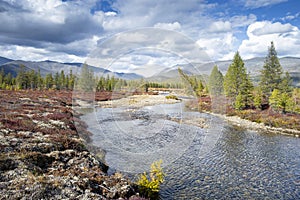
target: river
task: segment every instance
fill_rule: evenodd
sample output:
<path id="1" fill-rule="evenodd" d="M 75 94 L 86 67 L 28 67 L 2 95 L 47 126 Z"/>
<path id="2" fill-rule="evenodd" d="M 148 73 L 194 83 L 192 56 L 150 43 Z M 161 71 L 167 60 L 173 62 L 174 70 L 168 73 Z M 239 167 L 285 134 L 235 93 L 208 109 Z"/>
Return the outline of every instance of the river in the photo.
<path id="1" fill-rule="evenodd" d="M 151 163 L 159 159 L 163 159 L 163 168 L 166 175 L 164 182 L 161 186 L 160 199 L 300 199 L 300 139 L 296 138 L 268 133 L 261 133 L 232 126 L 218 117 L 207 114 L 185 110 L 183 103 L 175 104 L 163 104 L 138 108 L 123 107 L 113 108 L 96 108 L 95 112 L 84 115 L 82 119 L 87 122 L 89 129 L 93 134 L 93 144 L 102 148 L 106 151 L 106 161 L 111 168 L 109 172 L 119 171 L 130 174 L 135 174 L 148 170 Z M 191 121 L 200 121 L 205 120 L 206 126 L 195 126 Z"/>

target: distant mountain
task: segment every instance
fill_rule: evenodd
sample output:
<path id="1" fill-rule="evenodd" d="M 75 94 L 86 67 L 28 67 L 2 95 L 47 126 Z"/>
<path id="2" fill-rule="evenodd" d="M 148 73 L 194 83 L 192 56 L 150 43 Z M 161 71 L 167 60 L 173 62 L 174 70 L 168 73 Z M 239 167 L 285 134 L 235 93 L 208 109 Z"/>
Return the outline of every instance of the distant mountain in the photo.
<path id="1" fill-rule="evenodd" d="M 154 81 L 162 81 L 166 79 L 174 78 L 179 77 L 178 72 L 178 67 L 180 67 L 184 72 L 188 74 L 201 75 L 209 75 L 214 65 L 217 65 L 222 73 L 225 74 L 229 66 L 232 62 L 231 60 L 221 61 L 207 63 L 203 63 L 181 64 L 183 65 L 178 64 L 171 67 L 163 70 L 147 79 Z M 288 71 L 293 79 L 293 84 L 300 87 L 300 58 L 292 57 L 283 57 L 285 58 L 280 58 L 280 62 L 282 66 L 284 71 Z M 251 77 L 256 83 L 259 79 L 259 74 L 263 67 L 265 59 L 261 57 L 251 58 L 253 59 L 244 60 L 245 66 Z"/>
<path id="2" fill-rule="evenodd" d="M 0 57 L 0 70 L 3 68 L 6 73 L 10 72 L 15 77 L 21 65 L 24 65 L 26 70 L 36 70 L 40 69 L 41 74 L 44 76 L 49 73 L 53 74 L 62 70 L 64 70 L 67 75 L 71 69 L 74 74 L 79 73 L 83 64 L 81 63 L 62 63 L 48 60 L 44 61 L 37 62 L 17 60 L 12 60 L 4 57 Z M 186 74 L 205 75 L 209 75 L 214 65 L 217 65 L 222 73 L 225 74 L 228 68 L 232 61 L 228 60 L 226 61 L 221 61 L 206 63 L 179 64 L 166 68 L 154 75 L 146 79 L 150 81 L 157 81 L 161 82 L 166 81 L 174 82 L 179 81 L 178 68 L 179 66 Z M 300 58 L 294 57 L 284 57 L 279 60 L 284 70 L 289 72 L 293 80 L 293 84 L 300 87 Z M 245 66 L 250 74 L 251 78 L 256 84 L 259 79 L 260 69 L 261 71 L 264 64 L 265 58 L 258 57 L 253 59 L 244 60 Z M 93 70 L 95 75 L 100 76 L 107 76 L 107 75 L 128 80 L 139 79 L 144 77 L 134 73 L 124 73 L 114 72 L 100 67 L 88 66 Z"/>
<path id="3" fill-rule="evenodd" d="M 35 62 L 31 61 L 13 60 L 2 57 L 0 57 L 0 71 L 3 67 L 5 73 L 10 73 L 14 76 L 16 76 L 18 71 L 22 65 L 25 67 L 25 70 L 33 70 L 37 71 L 40 70 L 41 75 L 44 76 L 50 73 L 55 74 L 56 72 L 60 72 L 62 69 L 67 75 L 71 69 L 73 73 L 76 74 L 80 73 L 82 65 L 84 64 L 80 63 L 62 63 L 48 60 L 44 61 Z M 91 66 L 87 66 L 93 70 L 94 74 L 97 76 L 115 76 L 116 78 L 120 78 L 128 80 L 137 79 L 143 78 L 143 76 L 133 73 L 123 73 L 113 72 L 109 70 L 103 68 Z"/>
<path id="4" fill-rule="evenodd" d="M 13 60 L 3 57 L 0 57 L 0 65 L 13 61 Z"/>

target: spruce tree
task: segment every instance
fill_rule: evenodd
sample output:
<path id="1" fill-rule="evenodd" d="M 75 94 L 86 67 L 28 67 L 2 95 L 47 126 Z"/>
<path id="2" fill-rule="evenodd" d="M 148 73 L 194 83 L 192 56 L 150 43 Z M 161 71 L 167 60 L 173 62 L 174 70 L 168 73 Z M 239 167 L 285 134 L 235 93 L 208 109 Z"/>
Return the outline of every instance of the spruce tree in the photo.
<path id="1" fill-rule="evenodd" d="M 224 90 L 225 94 L 232 102 L 235 101 L 239 105 L 243 105 L 244 108 L 251 105 L 252 99 L 252 95 L 253 85 L 247 73 L 245 68 L 244 63 L 238 52 L 237 52 L 234 57 L 232 64 L 230 65 L 226 74 L 224 78 Z M 241 106 L 235 106 L 236 108 L 241 109 Z"/>
<path id="2" fill-rule="evenodd" d="M 44 80 L 42 76 L 41 77 L 40 69 L 38 69 L 37 78 L 37 87 L 39 90 L 43 89 L 44 85 Z"/>
<path id="3" fill-rule="evenodd" d="M 80 73 L 78 81 L 78 84 L 76 85 L 78 90 L 86 92 L 90 92 L 94 91 L 96 85 L 94 74 L 92 70 L 86 65 L 88 64 L 84 64 L 81 69 L 81 73 Z"/>
<path id="4" fill-rule="evenodd" d="M 44 80 L 45 84 L 45 88 L 47 89 L 51 89 L 53 87 L 54 81 L 52 74 L 47 74 L 45 78 L 45 82 Z"/>
<path id="5" fill-rule="evenodd" d="M 292 82 L 292 80 L 288 72 L 285 72 L 285 76 L 281 78 L 283 79 L 282 80 L 280 84 L 279 83 L 279 88 L 282 93 L 287 93 L 291 95 L 292 91 L 292 86 L 291 88 Z"/>
<path id="6" fill-rule="evenodd" d="M 211 96 L 215 96 L 223 94 L 224 89 L 223 88 L 223 84 L 224 80 L 223 75 L 219 70 L 217 66 L 214 66 L 209 77 L 209 91 L 211 95 Z"/>
<path id="7" fill-rule="evenodd" d="M 21 64 L 17 74 L 16 81 L 17 89 L 27 89 L 28 83 L 28 78 L 26 73 L 25 66 Z"/>
<path id="8" fill-rule="evenodd" d="M 263 93 L 266 97 L 267 102 L 272 93 L 274 89 L 280 89 L 280 85 L 282 81 L 282 76 L 283 72 L 282 67 L 277 56 L 277 53 L 275 49 L 274 44 L 275 43 L 271 42 L 271 46 L 268 49 L 268 54 L 265 60 L 264 67 L 263 65 L 263 69 L 261 72 L 261 77 L 260 84 L 259 84 Z"/>
<path id="9" fill-rule="evenodd" d="M 75 81 L 75 77 L 76 78 L 73 74 L 72 70 L 71 69 L 69 75 L 68 88 L 72 90 L 73 90 Z"/>
<path id="10" fill-rule="evenodd" d="M 55 89 L 59 90 L 61 85 L 60 86 L 60 81 L 59 74 L 57 71 L 54 76 L 54 79 Z"/>

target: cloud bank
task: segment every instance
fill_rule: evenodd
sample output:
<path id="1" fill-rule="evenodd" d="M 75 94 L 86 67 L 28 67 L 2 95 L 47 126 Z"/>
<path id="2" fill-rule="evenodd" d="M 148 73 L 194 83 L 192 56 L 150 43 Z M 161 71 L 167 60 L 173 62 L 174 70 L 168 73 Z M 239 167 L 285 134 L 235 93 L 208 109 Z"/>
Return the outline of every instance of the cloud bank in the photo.
<path id="1" fill-rule="evenodd" d="M 285 0 L 277 0 L 273 1 L 265 0 L 243 0 L 243 4 L 236 4 L 228 2 L 211 3 L 204 0 L 189 0 L 188 2 L 180 0 L 165 1 L 157 0 L 94 0 L 80 1 L 62 0 L 1 0 L 0 6 L 0 56 L 16 59 L 31 60 L 54 60 L 64 62 L 84 62 L 88 60 L 98 66 L 109 56 L 115 55 L 117 60 L 115 65 L 117 70 L 135 69 L 139 66 L 141 70 L 145 66 L 165 66 L 174 64 L 167 59 L 177 61 L 181 60 L 173 54 L 160 51 L 165 46 L 178 50 L 180 55 L 185 55 L 197 46 L 206 52 L 211 60 L 225 60 L 232 59 L 234 53 L 239 50 L 243 58 L 249 58 L 257 56 L 262 57 L 266 55 L 269 44 L 273 40 L 280 56 L 300 56 L 296 48 L 300 45 L 299 27 L 296 23 L 299 11 L 282 13 L 273 11 L 269 18 L 267 13 L 259 12 L 264 8 L 270 8 L 275 5 L 290 3 Z M 191 40 L 194 44 L 176 39 L 176 34 L 171 34 L 167 37 L 162 37 L 158 34 L 150 32 L 146 34 L 131 31 L 146 27 L 151 28 L 163 29 L 184 35 Z M 138 43 L 143 44 L 144 49 L 155 42 L 160 42 L 155 52 L 132 50 L 135 53 L 127 53 L 125 57 L 114 54 L 121 49 L 131 49 Z M 102 48 L 101 56 L 103 61 L 96 63 L 94 52 L 100 47 Z M 110 39 L 110 47 L 100 46 Z M 142 48 L 138 44 L 136 48 Z M 118 34 L 123 36 L 118 38 Z"/>

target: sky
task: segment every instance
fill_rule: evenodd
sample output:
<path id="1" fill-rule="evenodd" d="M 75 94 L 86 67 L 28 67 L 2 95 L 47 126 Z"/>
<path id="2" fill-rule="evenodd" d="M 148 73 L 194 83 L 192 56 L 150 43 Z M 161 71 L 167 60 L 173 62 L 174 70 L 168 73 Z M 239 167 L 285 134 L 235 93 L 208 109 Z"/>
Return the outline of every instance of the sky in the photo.
<path id="1" fill-rule="evenodd" d="M 244 60 L 255 57 L 265 57 L 271 41 L 273 41 L 279 57 L 289 56 L 300 57 L 300 0 L 173 0 L 37 0 L 0 0 L 0 56 L 9 58 L 34 61 L 49 60 L 64 62 L 85 62 L 98 66 L 110 68 L 123 72 L 136 71 L 153 74 L 155 70 L 151 72 L 146 71 L 147 66 L 157 70 L 162 66 L 168 66 L 180 62 L 205 62 L 208 58 L 213 61 L 233 59 L 234 52 L 238 51 Z M 204 56 L 194 59 L 199 54 Z"/>

